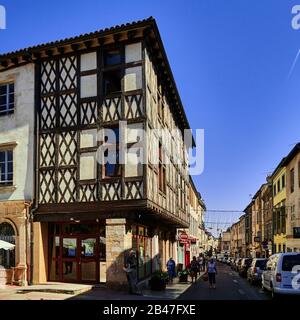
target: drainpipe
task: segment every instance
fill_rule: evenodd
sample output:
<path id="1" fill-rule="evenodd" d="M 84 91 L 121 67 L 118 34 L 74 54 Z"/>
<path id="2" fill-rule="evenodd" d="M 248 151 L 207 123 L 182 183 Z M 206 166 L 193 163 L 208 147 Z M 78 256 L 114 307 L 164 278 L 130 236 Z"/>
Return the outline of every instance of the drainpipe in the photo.
<path id="1" fill-rule="evenodd" d="M 39 64 L 33 61 L 34 65 L 34 128 L 33 151 L 33 166 L 35 174 L 34 175 L 34 180 L 33 191 L 34 197 L 33 206 L 30 211 L 29 215 L 30 227 L 30 274 L 29 285 L 33 285 L 33 279 L 34 257 L 34 234 L 33 230 L 34 214 L 38 208 L 38 189 L 37 187 L 39 170 L 38 169 L 38 148 L 39 142 L 38 135 L 37 130 L 38 132 L 38 120 L 39 90 Z"/>

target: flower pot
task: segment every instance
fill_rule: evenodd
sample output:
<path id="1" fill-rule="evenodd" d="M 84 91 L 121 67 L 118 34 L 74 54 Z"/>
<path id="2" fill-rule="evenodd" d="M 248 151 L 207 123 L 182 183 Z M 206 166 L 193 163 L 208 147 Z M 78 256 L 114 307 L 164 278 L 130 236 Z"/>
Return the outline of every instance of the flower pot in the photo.
<path id="1" fill-rule="evenodd" d="M 149 281 L 150 289 L 156 291 L 160 291 L 165 290 L 166 286 L 166 281 L 163 279 L 155 278 L 153 278 Z"/>
<path id="2" fill-rule="evenodd" d="M 188 282 L 188 274 L 183 274 L 179 276 L 179 282 Z"/>

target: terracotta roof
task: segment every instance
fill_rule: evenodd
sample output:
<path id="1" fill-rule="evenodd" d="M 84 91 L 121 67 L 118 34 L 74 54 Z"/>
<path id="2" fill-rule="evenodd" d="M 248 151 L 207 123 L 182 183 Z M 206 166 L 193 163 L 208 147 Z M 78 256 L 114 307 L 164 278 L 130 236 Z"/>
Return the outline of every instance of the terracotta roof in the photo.
<path id="1" fill-rule="evenodd" d="M 115 26 L 99 30 L 94 32 L 82 34 L 81 35 L 56 41 L 45 43 L 38 45 L 25 48 L 11 52 L 0 54 L 0 72 L 2 66 L 2 71 L 6 69 L 6 61 L 12 61 L 19 57 L 29 57 L 42 51 L 50 50 L 54 48 L 63 46 L 74 43 L 88 41 L 97 38 L 101 38 L 107 35 L 116 34 L 120 32 L 124 32 L 148 27 L 152 29 L 159 47 L 160 52 L 164 63 L 164 67 L 169 78 L 171 87 L 170 91 L 175 97 L 177 103 L 174 107 L 178 113 L 184 126 L 184 129 L 189 129 L 190 127 L 188 120 L 186 116 L 180 96 L 176 84 L 160 35 L 155 19 L 151 16 L 149 18 Z M 193 147 L 195 145 L 194 136 L 192 136 Z"/>
<path id="2" fill-rule="evenodd" d="M 101 29 L 97 31 L 92 32 L 83 34 L 76 36 L 55 41 L 45 43 L 33 46 L 2 54 L 0 54 L 0 62 L 4 59 L 10 58 L 19 55 L 23 55 L 23 54 L 36 52 L 40 50 L 50 49 L 50 48 L 59 46 L 64 45 L 78 41 L 82 41 L 95 38 L 96 37 L 114 33 L 121 31 L 126 31 L 126 29 L 132 29 L 132 27 L 140 27 L 149 23 L 150 22 L 155 22 L 155 19 L 153 17 L 149 17 L 149 18 L 115 26 L 108 28 Z"/>

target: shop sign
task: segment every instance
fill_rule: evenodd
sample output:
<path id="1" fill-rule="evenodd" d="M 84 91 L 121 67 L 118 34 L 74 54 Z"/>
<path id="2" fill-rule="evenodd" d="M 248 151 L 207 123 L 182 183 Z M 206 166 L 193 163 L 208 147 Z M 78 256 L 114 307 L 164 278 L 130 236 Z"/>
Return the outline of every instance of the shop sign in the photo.
<path id="1" fill-rule="evenodd" d="M 188 235 L 185 233 L 180 233 L 179 236 L 179 242 L 182 243 L 188 243 Z"/>

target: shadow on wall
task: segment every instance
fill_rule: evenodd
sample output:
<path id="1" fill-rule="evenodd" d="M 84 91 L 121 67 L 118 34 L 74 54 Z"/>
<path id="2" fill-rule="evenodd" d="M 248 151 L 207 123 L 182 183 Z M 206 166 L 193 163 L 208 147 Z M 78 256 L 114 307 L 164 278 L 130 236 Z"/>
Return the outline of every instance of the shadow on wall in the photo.
<path id="1" fill-rule="evenodd" d="M 136 269 L 138 282 L 147 282 L 143 285 L 147 285 L 148 279 L 154 271 L 165 269 L 162 265 L 161 258 L 158 254 L 151 258 L 146 256 L 147 257 L 142 257 L 138 254 L 136 254 L 135 250 L 131 248 L 124 251 L 118 255 L 106 270 L 106 277 L 107 281 L 106 284 L 108 288 L 119 290 L 124 290 L 128 291 L 129 287 L 128 285 L 127 274 L 123 269 L 126 265 L 127 260 L 130 254 L 130 251 L 134 250 L 137 263 L 137 267 Z"/>

